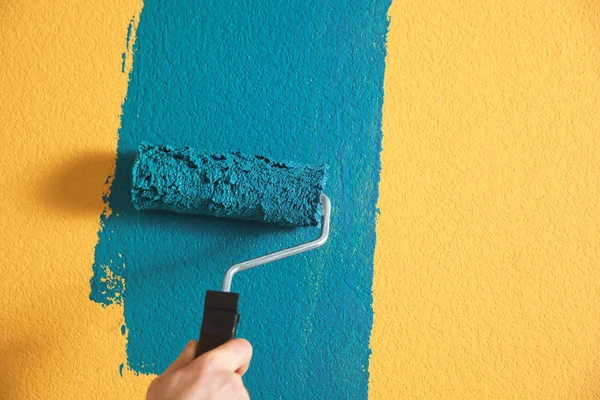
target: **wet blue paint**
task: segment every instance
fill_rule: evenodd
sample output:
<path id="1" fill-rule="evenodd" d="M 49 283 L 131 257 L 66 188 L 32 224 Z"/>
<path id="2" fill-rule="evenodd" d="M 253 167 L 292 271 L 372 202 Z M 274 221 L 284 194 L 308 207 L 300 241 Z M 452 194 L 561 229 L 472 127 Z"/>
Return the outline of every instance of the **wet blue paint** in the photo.
<path id="1" fill-rule="evenodd" d="M 124 364 L 122 364 L 124 363 L 120 364 L 119 369 L 119 373 L 121 377 L 123 376 L 123 372 Z"/>
<path id="2" fill-rule="evenodd" d="M 311 399 L 316 398 L 367 398 L 369 341 L 372 319 L 372 283 L 377 187 L 379 181 L 385 40 L 389 0 L 301 2 L 270 0 L 194 2 L 190 0 L 166 3 L 145 0 L 134 47 L 136 58 L 123 111 L 116 171 L 109 200 L 113 213 L 105 219 L 96 250 L 90 299 L 108 305 L 119 298 L 113 290 L 125 279 L 124 310 L 128 333 L 128 366 L 139 373 L 162 373 L 190 338 L 198 337 L 205 290 L 219 288 L 224 271 L 231 264 L 317 237 L 318 228 L 289 229 L 257 223 L 155 212 L 135 212 L 130 200 L 131 169 L 136 148 L 142 141 L 186 145 L 211 152 L 234 150 L 309 164 L 329 164 L 327 191 L 333 205 L 330 241 L 320 249 L 240 274 L 233 280 L 233 290 L 241 294 L 239 335 L 250 339 L 256 353 L 245 381 L 253 398 Z"/>
<path id="3" fill-rule="evenodd" d="M 158 210 L 189 214 L 258 221 L 292 227 L 318 226 L 321 219 L 320 197 L 323 191 L 326 179 L 326 165 L 312 166 L 270 159 L 260 155 L 247 155 L 237 152 L 206 153 L 189 147 L 175 148 L 171 146 L 142 144 L 139 148 L 132 174 L 132 202 L 136 210 Z"/>

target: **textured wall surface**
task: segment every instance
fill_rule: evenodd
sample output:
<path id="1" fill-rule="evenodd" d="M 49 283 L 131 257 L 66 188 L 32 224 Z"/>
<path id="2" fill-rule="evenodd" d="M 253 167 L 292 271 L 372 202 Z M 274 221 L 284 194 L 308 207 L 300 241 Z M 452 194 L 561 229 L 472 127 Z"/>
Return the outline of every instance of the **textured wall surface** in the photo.
<path id="1" fill-rule="evenodd" d="M 370 394 L 375 399 L 407 398 L 414 399 L 600 399 L 600 116 L 600 3 L 593 1 L 448 1 L 427 3 L 409 0 L 392 3 L 385 82 L 384 129 L 375 275 Z"/>
<path id="2" fill-rule="evenodd" d="M 123 321 L 122 307 L 103 308 L 89 301 L 89 283 L 98 228 L 98 217 L 105 206 L 102 197 L 107 177 L 113 173 L 121 107 L 127 88 L 127 75 L 122 73 L 123 53 L 128 57 L 126 37 L 131 18 L 139 15 L 141 3 L 137 1 L 117 0 L 103 3 L 92 1 L 0 1 L 0 243 L 0 399 L 140 399 L 151 378 L 124 371 L 121 378 L 118 367 L 126 358 L 126 341 L 120 331 Z"/>
<path id="3" fill-rule="evenodd" d="M 384 87 L 382 164 L 374 273 L 372 353 L 369 363 L 369 397 L 409 399 L 592 399 L 600 397 L 599 247 L 600 129 L 600 8 L 592 0 L 520 1 L 442 1 L 429 4 L 409 0 L 391 4 Z M 121 111 L 132 61 L 128 32 L 138 26 L 141 2 L 127 0 L 42 2 L 11 0 L 0 3 L 0 194 L 0 399 L 141 399 L 152 376 L 136 375 L 126 364 L 127 330 L 122 334 L 124 308 L 115 304 L 104 308 L 89 300 L 94 253 L 107 176 L 113 175 Z M 178 335 L 195 335 L 199 315 L 191 310 L 172 331 Z M 253 243 L 238 243 L 229 247 L 249 250 Z M 220 266 L 205 279 L 218 281 Z M 242 301 L 247 308 L 253 300 L 244 291 Z M 167 351 L 176 352 L 178 336 Z M 279 370 L 289 375 L 294 367 Z M 166 293 L 157 288 L 157 299 Z"/>

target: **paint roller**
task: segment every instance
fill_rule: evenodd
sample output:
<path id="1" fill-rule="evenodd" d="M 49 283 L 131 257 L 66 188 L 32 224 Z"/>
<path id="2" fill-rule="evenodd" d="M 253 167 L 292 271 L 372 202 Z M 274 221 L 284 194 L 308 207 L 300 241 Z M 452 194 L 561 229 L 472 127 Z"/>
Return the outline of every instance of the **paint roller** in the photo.
<path id="1" fill-rule="evenodd" d="M 231 291 L 232 279 L 236 273 L 320 247 L 327 241 L 329 234 L 331 201 L 323 192 L 326 179 L 326 165 L 315 166 L 274 160 L 261 156 L 250 156 L 237 152 L 207 153 L 188 147 L 142 144 L 139 148 L 132 172 L 132 203 L 137 210 L 163 210 L 177 213 L 256 221 L 290 227 L 320 226 L 320 233 L 317 239 L 233 265 L 224 274 L 221 291 L 208 290 L 206 294 L 197 357 L 235 338 L 239 316 L 238 312 L 239 294 Z"/>

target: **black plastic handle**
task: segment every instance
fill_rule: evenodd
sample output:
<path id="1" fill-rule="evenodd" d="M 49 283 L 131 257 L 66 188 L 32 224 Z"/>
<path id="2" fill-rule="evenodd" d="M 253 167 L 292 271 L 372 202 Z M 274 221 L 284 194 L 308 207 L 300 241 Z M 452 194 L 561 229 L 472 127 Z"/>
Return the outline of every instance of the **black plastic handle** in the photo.
<path id="1" fill-rule="evenodd" d="M 199 346 L 195 357 L 197 357 L 235 338 L 237 326 L 239 319 L 238 309 L 239 293 L 215 291 L 207 291 L 205 299 L 204 313 L 200 333 Z"/>

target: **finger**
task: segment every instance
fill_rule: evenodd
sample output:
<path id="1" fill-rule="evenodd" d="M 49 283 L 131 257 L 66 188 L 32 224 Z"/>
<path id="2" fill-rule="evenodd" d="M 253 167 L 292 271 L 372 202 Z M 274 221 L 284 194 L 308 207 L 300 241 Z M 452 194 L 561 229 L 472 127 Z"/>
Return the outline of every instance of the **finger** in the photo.
<path id="1" fill-rule="evenodd" d="M 166 372 L 171 371 L 175 371 L 184 367 L 190 363 L 194 360 L 197 347 L 198 343 L 194 340 L 190 340 L 186 345 L 186 346 L 181 353 L 177 358 L 165 371 Z"/>
<path id="2" fill-rule="evenodd" d="M 211 368 L 219 369 L 223 369 L 243 375 L 248 369 L 252 354 L 252 347 L 248 341 L 244 339 L 233 339 L 213 350 L 206 353 L 194 361 L 194 365 L 207 365 Z"/>
<path id="3" fill-rule="evenodd" d="M 244 339 L 239 340 L 243 340 L 244 344 L 242 345 L 246 346 L 247 357 L 243 362 L 235 371 L 235 372 L 241 376 L 242 376 L 248 371 L 251 360 L 253 353 L 253 349 L 251 345 L 248 341 Z"/>

